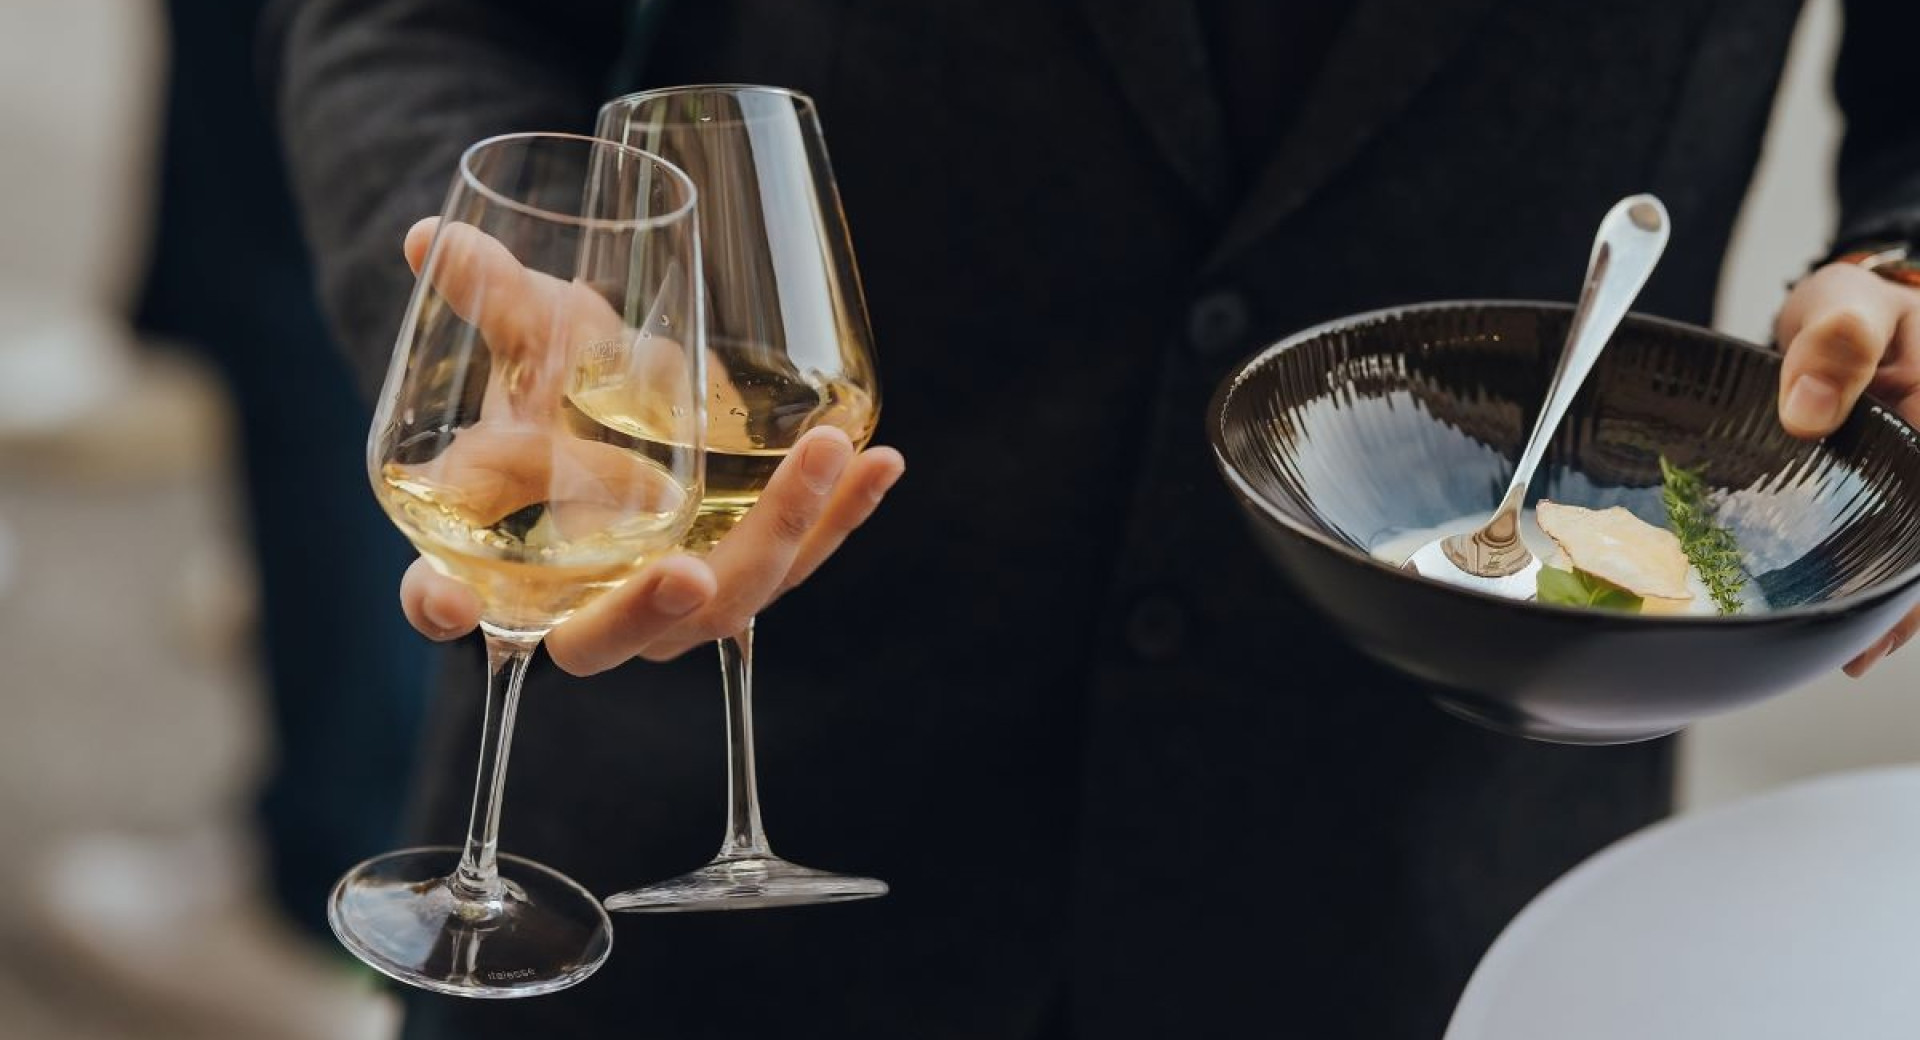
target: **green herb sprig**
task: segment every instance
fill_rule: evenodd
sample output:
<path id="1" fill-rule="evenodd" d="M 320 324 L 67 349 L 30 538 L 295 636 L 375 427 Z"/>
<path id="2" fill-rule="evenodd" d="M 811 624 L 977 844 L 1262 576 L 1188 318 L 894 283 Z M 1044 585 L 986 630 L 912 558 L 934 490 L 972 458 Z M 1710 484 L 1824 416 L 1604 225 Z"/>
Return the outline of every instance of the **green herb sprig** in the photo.
<path id="1" fill-rule="evenodd" d="M 1703 468 L 1686 469 L 1673 465 L 1663 456 L 1659 459 L 1663 477 L 1663 498 L 1669 526 L 1677 537 L 1685 554 L 1702 579 L 1721 615 L 1738 614 L 1741 604 L 1740 595 L 1747 581 L 1736 540 L 1728 529 L 1716 523 L 1707 504 Z"/>

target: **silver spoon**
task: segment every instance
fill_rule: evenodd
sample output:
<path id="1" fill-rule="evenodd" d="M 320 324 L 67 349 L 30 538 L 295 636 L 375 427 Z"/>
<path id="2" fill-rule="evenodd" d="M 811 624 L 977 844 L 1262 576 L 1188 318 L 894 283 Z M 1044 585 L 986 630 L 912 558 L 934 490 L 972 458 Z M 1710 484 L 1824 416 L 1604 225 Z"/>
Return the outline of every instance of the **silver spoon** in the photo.
<path id="1" fill-rule="evenodd" d="M 1540 565 L 1519 536 L 1519 515 L 1535 472 L 1564 414 L 1654 268 L 1669 238 L 1669 219 L 1663 203 L 1648 193 L 1622 199 L 1610 210 L 1599 226 L 1579 304 L 1574 314 L 1565 347 L 1542 408 L 1504 497 L 1491 518 L 1478 531 L 1439 538 L 1415 551 L 1404 566 L 1422 576 L 1513 599 L 1534 599 Z"/>

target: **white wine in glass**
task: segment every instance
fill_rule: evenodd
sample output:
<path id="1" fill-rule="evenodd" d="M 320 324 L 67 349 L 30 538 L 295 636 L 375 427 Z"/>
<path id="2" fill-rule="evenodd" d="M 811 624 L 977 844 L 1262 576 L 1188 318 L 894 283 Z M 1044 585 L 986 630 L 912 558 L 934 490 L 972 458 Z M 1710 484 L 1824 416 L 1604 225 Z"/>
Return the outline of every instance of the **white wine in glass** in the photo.
<path id="1" fill-rule="evenodd" d="M 825 424 L 843 429 L 858 450 L 870 440 L 879 415 L 872 393 L 861 385 L 839 377 L 806 378 L 785 365 L 752 366 L 745 362 L 766 352 L 726 346 L 709 350 L 705 490 L 694 525 L 684 545 L 690 551 L 705 552 L 727 534 L 764 491 L 776 468 L 806 431 Z M 672 445 L 657 416 L 632 394 L 616 386 L 571 394 L 569 400 L 577 434 L 654 456 Z"/>
<path id="2" fill-rule="evenodd" d="M 597 133 L 649 151 L 685 170 L 699 188 L 709 325 L 706 490 L 687 548 L 703 553 L 728 532 L 757 500 L 778 464 L 807 429 L 830 424 L 845 431 L 858 449 L 870 440 L 881 409 L 871 334 L 856 264 L 814 103 L 794 90 L 752 86 L 693 86 L 643 92 L 614 100 L 601 108 Z M 708 865 L 687 874 L 617 894 L 606 902 L 614 910 L 661 911 L 757 908 L 871 898 L 888 892 L 882 880 L 800 867 L 773 854 L 764 831 L 758 798 L 752 723 L 752 624 L 718 644 L 728 723 L 728 817 L 720 851 Z M 570 404 L 585 424 L 646 445 L 664 442 L 648 415 L 609 393 L 575 397 Z"/>
<path id="3" fill-rule="evenodd" d="M 686 499 L 668 464 L 646 454 L 540 430 L 468 430 L 444 453 L 423 463 L 384 462 L 380 469 L 375 491 L 388 515 L 436 570 L 475 589 L 491 624 L 517 631 L 540 631 L 557 625 L 599 593 L 623 583 L 639 564 L 659 555 L 685 523 Z M 459 458 L 465 448 L 487 449 L 491 457 Z"/>
<path id="4" fill-rule="evenodd" d="M 611 948 L 611 926 L 598 900 L 550 867 L 498 852 L 501 802 L 521 684 L 536 647 L 549 629 L 685 540 L 700 501 L 705 391 L 702 288 L 694 188 L 683 172 L 645 152 L 593 138 L 524 133 L 483 141 L 465 152 L 421 268 L 368 439 L 368 474 L 383 509 L 434 568 L 470 587 L 480 598 L 489 672 L 475 790 L 464 847 L 406 849 L 369 859 L 341 877 L 329 904 L 329 921 L 345 947 L 393 979 L 431 991 L 469 997 L 520 997 L 552 992 L 582 981 L 603 963 Z M 666 446 L 646 452 L 573 432 L 567 395 L 590 388 L 613 391 L 654 418 Z"/>

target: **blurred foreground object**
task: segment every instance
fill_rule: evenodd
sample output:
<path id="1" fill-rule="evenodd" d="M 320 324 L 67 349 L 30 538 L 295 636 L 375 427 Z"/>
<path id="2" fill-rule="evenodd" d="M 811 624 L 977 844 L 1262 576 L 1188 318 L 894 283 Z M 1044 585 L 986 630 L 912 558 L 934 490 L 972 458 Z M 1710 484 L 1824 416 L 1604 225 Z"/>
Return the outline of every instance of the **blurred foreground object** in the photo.
<path id="1" fill-rule="evenodd" d="M 162 356 L 142 362 L 128 390 L 61 430 L 0 441 L 0 514 L 12 558 L 0 595 L 0 626 L 9 636 L 0 709 L 13 723 L 0 729 L 0 879 L 10 897 L 0 904 L 0 1034 L 14 1040 L 126 1037 L 346 1038 L 383 1036 L 387 1010 L 294 939 L 259 896 L 245 824 L 262 757 L 259 711 L 249 663 L 251 585 L 237 555 L 226 486 L 224 409 L 206 372 Z"/>
<path id="2" fill-rule="evenodd" d="M 0 153 L 0 226 L 7 230 L 0 248 L 0 431 L 49 430 L 115 395 L 130 376 L 125 323 L 117 320 L 138 277 L 153 142 L 147 130 L 155 114 L 151 86 L 161 72 L 157 11 L 145 0 L 11 0 L 0 12 L 0 123 L 8 144 Z"/>
<path id="3" fill-rule="evenodd" d="M 1907 1040 L 1920 1034 L 1920 989 L 1912 984 L 1913 950 L 1920 914 L 1920 768 L 1899 767 L 1825 777 L 1657 825 L 1598 854 L 1540 895 L 1505 931 L 1481 962 L 1454 1015 L 1446 1040 L 1697 1040 L 1701 1038 L 1844 1037 L 1850 1040 Z"/>
<path id="4" fill-rule="evenodd" d="M 195 365 L 136 351 L 124 316 L 142 251 L 162 37 L 156 5 L 126 0 L 16 0 L 0 8 L 0 163 L 0 329 L 0 627 L 7 635 L 0 693 L 0 949 L 0 1034 L 9 1040 L 228 1037 L 261 1040 L 378 1037 L 390 1031 L 391 1013 L 364 988 L 302 949 L 266 909 L 253 874 L 246 810 L 263 754 L 250 662 L 251 581 L 236 555 L 227 470 L 228 415 L 210 377 Z"/>
<path id="5" fill-rule="evenodd" d="M 394 844 L 426 689 L 429 645 L 410 630 L 394 606 L 394 586 L 414 554 L 369 494 L 363 449 L 371 415 L 326 331 L 252 56 L 260 0 L 174 0 L 167 4 L 173 58 L 167 88 L 151 266 L 135 317 L 140 329 L 205 356 L 225 382 L 237 413 L 247 535 L 262 602 L 254 640 L 263 663 L 263 696 L 273 751 L 257 806 L 268 881 L 284 912 L 333 952 L 323 913 L 333 882 L 350 866 Z"/>

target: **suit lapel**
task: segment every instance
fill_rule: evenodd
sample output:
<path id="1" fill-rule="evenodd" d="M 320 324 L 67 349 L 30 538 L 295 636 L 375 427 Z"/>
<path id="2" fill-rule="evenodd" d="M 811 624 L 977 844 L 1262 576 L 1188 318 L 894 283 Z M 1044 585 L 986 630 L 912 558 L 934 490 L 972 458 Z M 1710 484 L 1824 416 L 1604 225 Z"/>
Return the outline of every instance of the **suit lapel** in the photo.
<path id="1" fill-rule="evenodd" d="M 1230 204 L 1230 162 L 1223 118 L 1208 69 L 1205 41 L 1192 0 L 1079 0 L 1101 52 L 1119 80 L 1125 98 L 1145 124 L 1147 132 L 1183 181 L 1215 212 L 1224 212 Z"/>
<path id="2" fill-rule="evenodd" d="M 1300 116 L 1254 179 L 1252 189 L 1234 213 L 1206 267 L 1214 269 L 1254 243 L 1307 200 L 1358 155 L 1371 138 L 1399 113 L 1472 35 L 1494 0 L 1356 0 L 1354 11 L 1333 44 L 1316 83 L 1300 110 Z"/>

